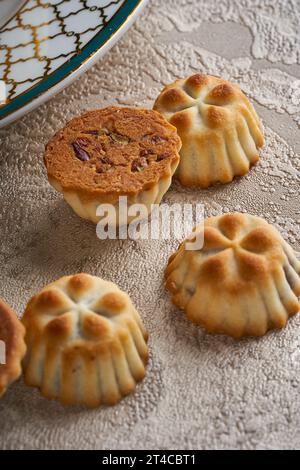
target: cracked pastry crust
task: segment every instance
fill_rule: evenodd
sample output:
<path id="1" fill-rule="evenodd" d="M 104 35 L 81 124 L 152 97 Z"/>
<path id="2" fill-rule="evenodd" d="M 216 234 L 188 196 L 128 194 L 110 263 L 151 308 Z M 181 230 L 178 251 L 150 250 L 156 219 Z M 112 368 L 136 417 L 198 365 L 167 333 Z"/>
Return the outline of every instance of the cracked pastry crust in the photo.
<path id="1" fill-rule="evenodd" d="M 71 276 L 66 276 L 45 287 L 29 301 L 22 320 L 26 328 L 26 341 L 28 350 L 24 363 L 24 375 L 26 384 L 39 388 L 43 396 L 52 399 L 57 399 L 68 405 L 82 404 L 92 408 L 101 404 L 114 405 L 123 397 L 133 392 L 137 382 L 143 379 L 148 356 L 147 341 L 147 334 L 140 317 L 127 294 L 119 289 L 115 284 L 87 274 L 81 273 Z"/>
<path id="2" fill-rule="evenodd" d="M 22 324 L 18 319 L 15 313 L 4 301 L 0 299 L 0 338 L 2 351 L 5 355 L 5 364 L 0 363 L 0 396 L 5 393 L 7 387 L 21 375 L 21 362 L 25 354 L 26 348 L 24 340 L 25 330 Z"/>
<path id="3" fill-rule="evenodd" d="M 264 140 L 261 123 L 252 105 L 237 85 L 231 83 L 221 78 L 201 74 L 197 74 L 185 79 L 180 79 L 165 87 L 155 102 L 154 108 L 165 116 L 171 124 L 175 126 L 182 141 L 181 159 L 175 175 L 183 186 L 195 186 L 205 188 L 217 182 L 224 183 L 231 182 L 235 176 L 247 174 L 251 165 L 259 160 L 258 149 L 264 145 Z"/>
<path id="4" fill-rule="evenodd" d="M 285 241 L 276 229 L 261 218 L 241 213 L 233 213 L 205 219 L 203 228 L 196 228 L 197 231 L 204 230 L 204 244 L 202 250 L 192 251 L 185 250 L 186 241 L 181 244 L 177 252 L 170 257 L 165 273 L 166 287 L 171 293 L 173 303 L 184 311 L 190 320 L 202 326 L 210 333 L 226 334 L 238 338 L 244 336 L 263 336 L 269 329 L 282 328 L 286 325 L 288 318 L 299 311 L 300 279 L 300 263 L 297 259 L 292 248 Z"/>
<path id="5" fill-rule="evenodd" d="M 151 204 L 159 204 L 163 196 L 171 184 L 171 179 L 179 163 L 179 153 L 181 142 L 175 127 L 169 124 L 167 120 L 156 111 L 134 108 L 111 107 L 103 109 L 91 111 L 70 121 L 63 129 L 59 130 L 46 146 L 44 158 L 50 184 L 59 191 L 63 193 L 65 199 L 79 216 L 97 223 L 100 219 L 96 214 L 96 209 L 99 204 L 112 204 L 117 206 L 119 196 L 127 196 L 129 206 L 135 203 L 141 203 L 146 205 L 148 214 L 151 210 Z"/>

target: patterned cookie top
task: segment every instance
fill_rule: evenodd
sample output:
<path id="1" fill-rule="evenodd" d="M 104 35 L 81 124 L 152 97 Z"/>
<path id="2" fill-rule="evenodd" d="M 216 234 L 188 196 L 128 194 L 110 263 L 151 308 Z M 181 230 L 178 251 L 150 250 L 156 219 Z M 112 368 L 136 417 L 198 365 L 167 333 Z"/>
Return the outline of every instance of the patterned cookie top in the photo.
<path id="1" fill-rule="evenodd" d="M 171 291 L 173 302 L 185 311 L 190 319 L 204 326 L 208 331 L 228 334 L 233 336 L 256 335 L 264 334 L 268 329 L 284 326 L 289 316 L 299 311 L 299 302 L 297 298 L 300 294 L 300 265 L 291 248 L 283 239 L 276 229 L 261 218 L 245 214 L 234 213 L 206 219 L 204 225 L 204 247 L 200 250 L 190 251 L 186 250 L 186 242 L 182 243 L 177 252 L 171 256 L 166 272 L 166 286 Z"/>
<path id="2" fill-rule="evenodd" d="M 263 147 L 264 141 L 260 122 L 254 109 L 248 99 L 236 84 L 231 83 L 221 78 L 201 74 L 197 74 L 185 79 L 180 79 L 165 87 L 155 102 L 154 108 L 163 114 L 177 129 L 182 141 L 181 159 L 177 175 L 181 183 L 188 186 L 196 185 L 206 187 L 216 182 L 230 182 L 235 175 L 244 175 L 249 169 L 250 165 L 255 163 L 258 159 L 258 148 Z"/>
<path id="3" fill-rule="evenodd" d="M 15 313 L 5 302 L 0 299 L 0 340 L 1 344 L 0 378 L 0 396 L 4 393 L 9 384 L 18 378 L 21 373 L 21 362 L 26 350 L 25 341 L 24 343 L 25 330 Z"/>
<path id="4" fill-rule="evenodd" d="M 44 159 L 50 181 L 65 190 L 75 190 L 89 198 L 102 194 L 118 193 L 123 194 L 129 194 L 150 188 L 162 178 L 172 174 L 171 167 L 178 164 L 181 142 L 176 130 L 165 118 L 155 111 L 133 108 L 111 107 L 103 109 L 91 111 L 72 120 L 51 139 L 47 146 Z"/>
<path id="5" fill-rule="evenodd" d="M 144 365 L 147 361 L 148 353 L 146 344 L 147 334 L 142 322 L 129 297 L 113 283 L 83 273 L 64 277 L 47 286 L 30 300 L 25 311 L 23 322 L 26 327 L 26 340 L 29 350 L 25 362 L 25 380 L 29 385 L 38 386 L 46 397 L 59 399 L 66 404 L 82 403 L 92 407 L 101 403 L 114 404 L 123 396 L 134 389 L 136 381 L 141 380 L 145 373 Z"/>

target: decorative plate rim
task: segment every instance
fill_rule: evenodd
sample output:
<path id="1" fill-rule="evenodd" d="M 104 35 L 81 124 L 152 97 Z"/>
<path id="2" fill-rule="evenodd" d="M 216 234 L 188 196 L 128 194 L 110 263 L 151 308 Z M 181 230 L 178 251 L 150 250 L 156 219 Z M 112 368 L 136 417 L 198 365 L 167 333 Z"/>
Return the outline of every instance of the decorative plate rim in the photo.
<path id="1" fill-rule="evenodd" d="M 62 90 L 73 82 L 80 75 L 87 70 L 103 55 L 109 50 L 128 29 L 132 24 L 146 4 L 149 0 L 129 0 L 124 3 L 113 16 L 107 25 L 86 44 L 80 53 L 68 60 L 48 76 L 35 85 L 18 96 L 10 102 L 0 108 L 0 128 L 8 125 L 34 109 Z"/>
<path id="2" fill-rule="evenodd" d="M 16 15 L 19 11 L 25 7 L 29 0 L 21 0 L 22 2 L 21 4 L 16 7 L 15 11 L 6 17 L 3 22 L 0 18 L 0 30 L 4 28 Z"/>

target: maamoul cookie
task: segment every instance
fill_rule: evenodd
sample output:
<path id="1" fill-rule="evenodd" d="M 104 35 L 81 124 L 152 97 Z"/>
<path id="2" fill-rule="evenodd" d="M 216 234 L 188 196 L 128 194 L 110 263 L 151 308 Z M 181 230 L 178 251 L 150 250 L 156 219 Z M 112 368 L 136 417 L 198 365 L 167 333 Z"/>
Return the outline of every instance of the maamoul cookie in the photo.
<path id="1" fill-rule="evenodd" d="M 289 317 L 299 312 L 300 278 L 300 263 L 296 258 L 292 248 L 286 243 L 277 230 L 261 218 L 241 213 L 235 213 L 209 218 L 204 221 L 204 247 L 197 251 L 185 251 L 186 241 L 181 244 L 177 252 L 171 256 L 165 273 L 167 289 L 171 292 L 173 303 L 183 309 L 190 320 L 202 326 L 211 333 L 220 333 L 235 337 L 264 335 L 269 329 L 284 327 Z"/>
<path id="2" fill-rule="evenodd" d="M 155 111 L 135 108 L 111 107 L 103 109 L 91 111 L 72 120 L 52 138 L 46 147 L 44 159 L 50 183 L 59 191 L 63 193 L 65 199 L 79 216 L 97 223 L 100 219 L 96 215 L 96 209 L 99 204 L 108 204 L 118 205 L 119 196 L 127 196 L 129 206 L 135 203 L 140 203 L 146 206 L 149 214 L 152 204 L 158 204 L 171 184 L 171 178 L 179 163 L 179 153 L 181 142 L 176 130 L 165 118 Z M 125 223 L 131 221 L 130 216 Z"/>
<path id="3" fill-rule="evenodd" d="M 1 350 L 0 361 L 0 396 L 5 392 L 8 386 L 20 376 L 21 372 L 21 362 L 25 354 L 26 348 L 24 340 L 25 330 L 15 313 L 7 304 L 0 299 L 0 346 Z"/>
<path id="4" fill-rule="evenodd" d="M 24 363 L 24 371 L 25 381 L 28 385 L 38 387 L 44 396 L 51 399 L 57 399 L 68 405 L 82 404 L 91 407 L 95 407 L 101 404 L 113 405 L 126 395 L 134 391 L 137 382 L 143 379 L 148 355 L 147 342 L 147 333 L 137 312 L 127 294 L 121 291 L 115 284 L 87 274 L 82 273 L 71 276 L 66 276 L 45 287 L 29 301 L 22 320 L 26 328 L 26 341 L 28 350 Z"/>
<path id="5" fill-rule="evenodd" d="M 180 79 L 164 88 L 155 103 L 154 108 L 160 112 L 175 126 L 182 141 L 181 156 L 180 163 L 175 175 L 184 186 L 196 186 L 205 188 L 217 182 L 227 183 L 233 180 L 234 176 L 246 174 L 251 166 L 259 160 L 258 149 L 264 145 L 264 139 L 260 122 L 254 108 L 238 86 L 222 79 L 213 76 L 197 74 L 185 79 Z"/>

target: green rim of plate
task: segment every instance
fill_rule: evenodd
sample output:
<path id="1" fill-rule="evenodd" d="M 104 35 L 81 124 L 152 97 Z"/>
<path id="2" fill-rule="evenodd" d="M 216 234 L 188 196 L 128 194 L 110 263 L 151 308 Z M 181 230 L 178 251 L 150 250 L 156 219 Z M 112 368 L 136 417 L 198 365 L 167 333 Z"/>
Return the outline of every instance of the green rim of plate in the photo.
<path id="1" fill-rule="evenodd" d="M 41 82 L 29 90 L 13 100 L 9 103 L 0 108 L 0 120 L 15 111 L 21 108 L 60 82 L 65 78 L 77 70 L 84 62 L 101 49 L 111 36 L 116 33 L 138 6 L 146 0 L 127 0 L 118 10 L 110 21 L 82 50 L 79 54 L 73 57 Z"/>

